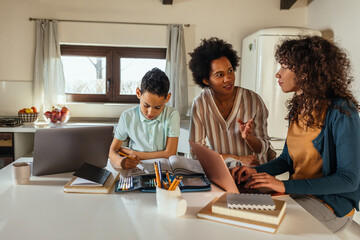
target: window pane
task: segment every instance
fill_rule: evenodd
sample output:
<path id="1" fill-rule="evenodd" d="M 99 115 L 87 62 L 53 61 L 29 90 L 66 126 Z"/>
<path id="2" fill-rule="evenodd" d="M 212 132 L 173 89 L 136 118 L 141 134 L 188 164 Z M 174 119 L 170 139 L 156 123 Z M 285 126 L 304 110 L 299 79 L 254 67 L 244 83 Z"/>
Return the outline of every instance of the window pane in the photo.
<path id="1" fill-rule="evenodd" d="M 118 94 L 136 94 L 136 88 L 140 86 L 141 80 L 145 73 L 155 67 L 165 71 L 166 59 L 160 59 L 138 58 L 121 58 L 120 61 L 120 80 L 121 78 L 120 93 Z"/>
<path id="2" fill-rule="evenodd" d="M 66 56 L 61 57 L 63 65 L 65 78 L 65 93 L 86 94 L 106 94 L 106 57 L 100 57 Z"/>

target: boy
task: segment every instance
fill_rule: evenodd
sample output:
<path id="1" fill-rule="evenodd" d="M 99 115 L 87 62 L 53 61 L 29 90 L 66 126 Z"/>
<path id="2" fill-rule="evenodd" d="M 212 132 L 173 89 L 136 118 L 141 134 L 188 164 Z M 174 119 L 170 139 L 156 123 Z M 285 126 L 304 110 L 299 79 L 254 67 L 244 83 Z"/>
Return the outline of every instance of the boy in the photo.
<path id="1" fill-rule="evenodd" d="M 178 111 L 165 105 L 170 100 L 171 94 L 168 92 L 170 83 L 168 78 L 164 72 L 157 68 L 154 68 L 145 74 L 141 82 L 141 87 L 136 89 L 136 94 L 140 101 L 139 105 L 125 111 L 121 114 L 117 128 L 110 149 L 109 155 L 112 166 L 116 169 L 128 169 L 135 168 L 141 160 L 156 158 L 167 158 L 172 155 L 176 155 L 177 149 L 178 139 L 180 131 L 180 119 Z M 123 148 L 121 143 L 129 137 L 129 148 Z M 119 151 L 129 156 L 125 157 L 119 155 Z"/>

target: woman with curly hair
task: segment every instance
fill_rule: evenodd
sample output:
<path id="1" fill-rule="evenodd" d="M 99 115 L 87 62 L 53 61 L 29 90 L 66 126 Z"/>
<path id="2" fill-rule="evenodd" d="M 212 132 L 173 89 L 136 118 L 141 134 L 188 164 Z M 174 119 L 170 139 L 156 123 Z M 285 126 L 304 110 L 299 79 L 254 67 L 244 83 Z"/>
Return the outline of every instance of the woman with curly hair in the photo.
<path id="1" fill-rule="evenodd" d="M 212 149 L 220 153 L 226 161 L 230 160 L 234 164 L 240 162 L 245 165 L 254 166 L 275 158 L 275 153 L 271 148 L 267 131 L 267 124 L 268 112 L 262 99 L 255 93 L 249 90 L 234 86 L 235 80 L 235 76 L 234 72 L 239 65 L 239 58 L 231 45 L 220 39 L 216 38 L 211 38 L 202 40 L 201 44 L 190 53 L 191 59 L 189 63 L 189 67 L 192 72 L 194 81 L 197 85 L 204 89 L 200 95 L 193 101 L 190 128 L 190 140 L 206 146 L 206 137 L 208 140 Z"/>
<path id="2" fill-rule="evenodd" d="M 294 96 L 287 104 L 289 125 L 286 142 L 282 153 L 279 157 L 268 163 L 254 168 L 242 167 L 237 167 L 231 170 L 233 176 L 237 182 L 247 181 L 245 186 L 251 188 L 266 187 L 278 192 L 287 193 L 321 222 L 334 232 L 344 228 L 351 223 L 355 209 L 359 211 L 360 189 L 360 124 L 359 113 L 360 107 L 350 90 L 350 85 L 353 79 L 350 73 L 350 63 L 345 53 L 334 44 L 318 36 L 283 41 L 276 49 L 275 58 L 282 65 L 276 75 L 279 84 L 283 92 L 294 92 Z M 289 180 L 281 181 L 272 176 L 287 172 L 291 173 Z"/>

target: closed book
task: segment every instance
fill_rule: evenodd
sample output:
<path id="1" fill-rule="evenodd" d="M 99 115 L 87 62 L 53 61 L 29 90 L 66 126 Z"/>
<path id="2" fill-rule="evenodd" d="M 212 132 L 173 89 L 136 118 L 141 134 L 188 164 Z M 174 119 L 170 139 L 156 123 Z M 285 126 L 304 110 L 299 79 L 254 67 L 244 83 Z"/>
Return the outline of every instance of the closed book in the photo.
<path id="1" fill-rule="evenodd" d="M 110 171 L 110 174 L 103 185 L 101 186 L 88 186 L 76 185 L 72 185 L 72 184 L 76 179 L 78 177 L 73 177 L 64 187 L 64 192 L 71 193 L 109 193 L 119 176 L 119 173 L 111 173 Z"/>
<path id="2" fill-rule="evenodd" d="M 216 221 L 214 222 L 224 223 L 245 228 L 265 232 L 272 233 L 276 233 L 277 230 L 285 214 L 286 202 L 284 201 L 280 201 L 283 202 L 281 206 L 283 213 L 279 219 L 279 224 L 267 223 L 263 221 L 258 221 L 251 218 L 242 218 L 229 215 L 222 214 L 216 213 L 212 211 L 212 206 L 217 202 L 219 198 L 216 198 L 201 210 L 199 211 L 197 215 L 199 218 L 203 218 L 209 220 Z M 221 201 L 224 201 L 226 207 L 226 198 L 223 194 Z M 273 200 L 276 202 L 281 200 Z M 265 210 L 268 211 L 273 211 L 271 210 Z M 230 210 L 235 210 L 234 208 Z M 255 210 L 250 210 L 253 211 Z"/>
<path id="3" fill-rule="evenodd" d="M 273 199 L 275 206 L 275 210 L 240 209 L 236 209 L 228 208 L 227 203 L 227 194 L 223 194 L 212 206 L 212 212 L 215 213 L 230 216 L 257 221 L 266 223 L 275 224 L 279 224 L 282 218 L 285 213 L 286 206 L 286 202 L 281 200 Z"/>

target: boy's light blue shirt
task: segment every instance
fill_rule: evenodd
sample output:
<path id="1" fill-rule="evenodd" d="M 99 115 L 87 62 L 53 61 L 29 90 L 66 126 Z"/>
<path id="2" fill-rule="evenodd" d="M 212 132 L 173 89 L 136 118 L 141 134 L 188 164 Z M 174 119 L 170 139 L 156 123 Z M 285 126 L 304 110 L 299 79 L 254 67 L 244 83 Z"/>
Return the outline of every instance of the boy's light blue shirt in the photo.
<path id="1" fill-rule="evenodd" d="M 179 137 L 180 131 L 180 119 L 178 111 L 171 107 L 165 106 L 163 110 L 159 116 L 153 120 L 149 120 L 145 118 L 140 109 L 139 105 L 125 111 L 121 114 L 117 128 L 115 132 L 115 136 L 118 140 L 125 141 L 129 136 L 129 148 L 136 151 L 147 152 L 162 151 L 166 149 L 167 137 Z"/>

